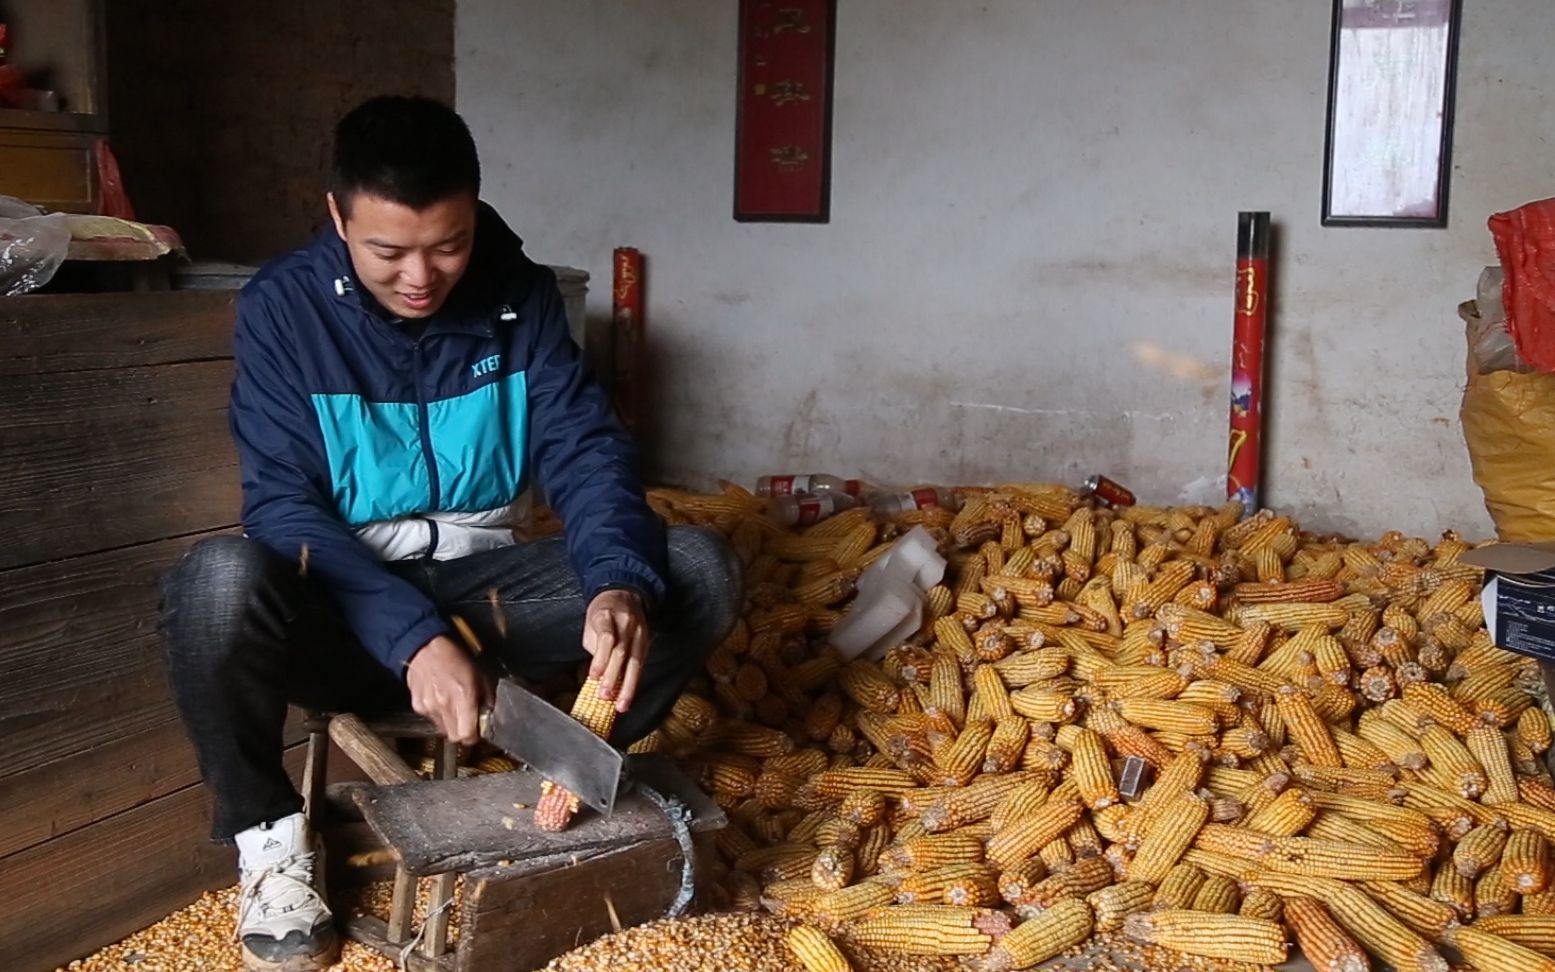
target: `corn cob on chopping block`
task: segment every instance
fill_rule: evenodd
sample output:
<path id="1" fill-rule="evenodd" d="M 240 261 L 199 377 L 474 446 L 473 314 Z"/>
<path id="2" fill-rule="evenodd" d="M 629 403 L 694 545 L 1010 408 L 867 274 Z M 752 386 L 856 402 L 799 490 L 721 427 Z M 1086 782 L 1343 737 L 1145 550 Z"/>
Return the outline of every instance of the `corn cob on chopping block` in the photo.
<path id="1" fill-rule="evenodd" d="M 565 829 L 577 812 L 580 802 L 575 794 L 549 780 L 541 783 L 541 795 L 536 804 L 533 817 L 536 828 L 557 833 Z M 614 701 L 601 698 L 598 693 L 598 682 L 594 679 L 585 679 L 570 711 L 571 716 L 602 738 L 607 738 L 614 725 L 617 712 Z"/>
<path id="2" fill-rule="evenodd" d="M 731 818 L 716 840 L 724 906 L 767 909 L 815 927 L 829 941 L 971 957 L 991 968 L 1024 968 L 1099 931 L 1210 956 L 1274 963 L 1297 941 L 1323 972 L 1359 972 L 1377 959 L 1404 971 L 1445 972 L 1444 957 L 1555 955 L 1555 882 L 1551 881 L 1555 788 L 1543 760 L 1552 740 L 1533 663 L 1494 647 L 1479 611 L 1480 572 L 1457 559 L 1471 546 L 1451 533 L 1434 542 L 1391 533 L 1367 542 L 1309 535 L 1287 516 L 1208 507 L 1099 509 L 1065 487 L 1021 484 L 960 490 L 960 512 L 931 507 L 884 520 L 857 508 L 797 531 L 774 525 L 760 500 L 732 484 L 714 496 L 656 489 L 649 502 L 667 522 L 710 525 L 727 535 L 746 568 L 746 613 L 660 728 L 632 748 L 685 758 Z M 845 661 L 826 648 L 825 634 L 847 612 L 856 580 L 906 529 L 921 525 L 937 538 L 950 569 L 928 596 L 923 628 L 879 659 Z M 1120 797 L 1115 772 L 1131 756 L 1149 765 L 1155 782 L 1135 798 Z M 815 937 L 798 940 L 817 964 L 834 961 Z"/>

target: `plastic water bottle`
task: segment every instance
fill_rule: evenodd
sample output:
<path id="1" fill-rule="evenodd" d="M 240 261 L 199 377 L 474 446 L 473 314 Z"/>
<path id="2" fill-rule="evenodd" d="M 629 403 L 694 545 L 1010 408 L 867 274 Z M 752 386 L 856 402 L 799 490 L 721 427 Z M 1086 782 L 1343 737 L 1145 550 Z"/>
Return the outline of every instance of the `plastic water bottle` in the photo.
<path id="1" fill-rule="evenodd" d="M 839 494 L 858 497 L 867 489 L 862 480 L 846 479 L 822 473 L 761 476 L 757 481 L 754 494 L 761 497 L 780 496 L 794 496 L 806 494 Z"/>
<path id="2" fill-rule="evenodd" d="M 793 527 L 809 526 L 835 514 L 854 507 L 858 503 L 854 498 L 844 493 L 823 493 L 812 495 L 781 495 L 769 497 L 768 511 L 770 518 L 783 525 Z"/>
<path id="3" fill-rule="evenodd" d="M 870 498 L 871 506 L 876 514 L 885 517 L 894 517 L 906 512 L 935 506 L 954 511 L 960 506 L 953 493 L 944 487 L 924 486 L 901 492 L 879 493 Z"/>

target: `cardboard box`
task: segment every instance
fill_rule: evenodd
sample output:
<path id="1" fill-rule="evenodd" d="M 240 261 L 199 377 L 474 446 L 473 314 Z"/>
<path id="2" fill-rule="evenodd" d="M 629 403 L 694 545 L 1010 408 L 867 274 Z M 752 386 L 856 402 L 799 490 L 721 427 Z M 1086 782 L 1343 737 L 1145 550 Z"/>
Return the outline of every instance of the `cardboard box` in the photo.
<path id="1" fill-rule="evenodd" d="M 1486 626 L 1498 647 L 1555 663 L 1555 542 L 1534 543 L 1495 543 L 1469 551 L 1460 558 L 1460 562 L 1485 568 L 1488 573 L 1481 597 Z"/>

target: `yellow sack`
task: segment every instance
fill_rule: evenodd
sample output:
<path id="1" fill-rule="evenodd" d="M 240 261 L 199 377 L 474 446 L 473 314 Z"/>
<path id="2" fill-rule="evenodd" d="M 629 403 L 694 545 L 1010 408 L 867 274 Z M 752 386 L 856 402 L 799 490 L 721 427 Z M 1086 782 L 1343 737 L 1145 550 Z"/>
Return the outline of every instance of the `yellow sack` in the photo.
<path id="1" fill-rule="evenodd" d="M 1532 541 L 1555 540 L 1555 374 L 1501 370 L 1480 373 L 1471 355 L 1468 382 L 1459 413 L 1475 479 L 1485 495 L 1486 506 L 1502 541 Z M 1466 306 L 1459 311 L 1472 328 L 1478 320 Z"/>

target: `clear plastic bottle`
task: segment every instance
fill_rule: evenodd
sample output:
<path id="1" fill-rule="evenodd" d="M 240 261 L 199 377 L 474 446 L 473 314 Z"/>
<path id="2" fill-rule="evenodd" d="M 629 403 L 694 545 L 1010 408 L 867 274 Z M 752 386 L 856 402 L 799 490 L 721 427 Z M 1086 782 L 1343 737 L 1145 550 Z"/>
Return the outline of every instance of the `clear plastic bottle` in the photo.
<path id="1" fill-rule="evenodd" d="M 835 514 L 854 507 L 858 503 L 852 496 L 840 493 L 823 493 L 814 495 L 780 495 L 770 497 L 768 501 L 768 513 L 771 518 L 781 524 L 792 527 L 802 527 L 811 525 Z"/>
<path id="2" fill-rule="evenodd" d="M 931 486 L 923 486 L 900 492 L 884 492 L 876 494 L 870 498 L 871 507 L 878 516 L 894 517 L 906 512 L 935 506 L 954 511 L 960 506 L 952 491 L 943 487 Z"/>
<path id="3" fill-rule="evenodd" d="M 807 494 L 839 494 L 857 497 L 863 495 L 868 486 L 860 480 L 843 478 L 823 473 L 762 476 L 758 478 L 754 492 L 759 497 L 782 496 L 793 496 Z"/>

